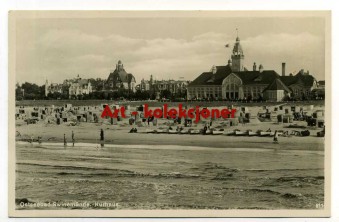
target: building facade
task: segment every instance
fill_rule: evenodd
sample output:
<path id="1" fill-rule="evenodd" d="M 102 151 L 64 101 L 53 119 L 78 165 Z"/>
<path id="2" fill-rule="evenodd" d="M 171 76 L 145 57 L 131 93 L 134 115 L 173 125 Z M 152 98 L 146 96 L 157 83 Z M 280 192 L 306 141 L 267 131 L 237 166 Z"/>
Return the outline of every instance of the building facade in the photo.
<path id="1" fill-rule="evenodd" d="M 187 99 L 212 99 L 235 100 L 252 100 L 263 99 L 275 101 L 281 101 L 284 99 L 292 96 L 297 99 L 307 98 L 311 96 L 311 91 L 318 86 L 315 78 L 307 72 L 301 70 L 298 74 L 294 75 L 285 76 L 286 63 L 282 63 L 282 76 L 281 76 L 273 70 L 264 70 L 263 64 L 260 64 L 257 70 L 257 65 L 254 61 L 252 71 L 250 71 L 244 67 L 244 52 L 241 46 L 239 37 L 237 37 L 232 51 L 231 60 L 228 60 L 227 65 L 221 66 L 213 66 L 209 72 L 205 72 L 200 75 L 187 86 Z"/>
<path id="2" fill-rule="evenodd" d="M 79 77 L 79 74 L 76 78 L 72 79 L 67 79 L 61 84 L 48 84 L 48 82 L 46 79 L 45 88 L 45 96 L 47 97 L 49 93 L 56 93 L 67 94 L 69 99 L 70 98 L 76 97 L 78 96 L 92 93 L 92 88 L 91 81 L 88 79 L 83 79 Z"/>
<path id="3" fill-rule="evenodd" d="M 138 86 L 137 84 L 137 89 L 141 91 L 150 91 L 151 89 L 150 87 L 151 85 L 149 80 L 142 79 L 140 84 Z"/>
<path id="4" fill-rule="evenodd" d="M 83 79 L 83 80 L 80 79 L 79 81 L 72 83 L 71 84 L 69 87 L 69 98 L 76 97 L 80 95 L 85 95 L 92 93 L 92 86 L 90 81 L 88 80 Z"/>
<path id="5" fill-rule="evenodd" d="M 155 80 L 153 79 L 153 75 L 151 75 L 149 80 L 146 80 L 142 79 L 140 84 L 136 87 L 141 91 L 148 91 L 152 94 L 154 94 L 157 99 L 160 99 L 161 92 L 165 91 L 165 90 L 169 91 L 172 95 L 185 95 L 187 91 L 187 87 L 189 83 L 189 81 L 181 80 L 170 80 L 172 79 L 166 80 Z"/>
<path id="6" fill-rule="evenodd" d="M 135 92 L 136 82 L 135 78 L 132 73 L 127 73 L 122 62 L 119 60 L 114 71 L 110 73 L 105 85 L 105 89 L 108 90 L 114 90 L 125 89 L 130 91 Z"/>
<path id="7" fill-rule="evenodd" d="M 63 84 L 51 83 L 48 82 L 48 80 L 46 80 L 45 85 L 45 95 L 47 98 L 48 94 L 61 93 L 62 95 L 63 91 Z"/>

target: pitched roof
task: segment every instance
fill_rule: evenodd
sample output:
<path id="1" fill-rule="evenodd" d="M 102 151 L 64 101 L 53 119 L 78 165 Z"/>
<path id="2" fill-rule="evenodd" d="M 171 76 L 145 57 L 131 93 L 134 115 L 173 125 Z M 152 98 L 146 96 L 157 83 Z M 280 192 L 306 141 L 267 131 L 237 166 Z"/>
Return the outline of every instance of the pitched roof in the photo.
<path id="1" fill-rule="evenodd" d="M 227 66 L 217 66 L 217 71 L 214 75 L 214 77 L 212 72 L 205 72 L 200 75 L 188 85 L 190 86 L 201 85 L 221 85 L 223 80 L 230 74 L 233 73 L 237 75 L 242 80 L 243 84 L 269 84 L 276 78 L 280 76 L 273 70 L 266 70 L 261 73 L 258 71 L 250 71 L 232 72 L 230 65 L 225 65 Z"/>
<path id="2" fill-rule="evenodd" d="M 217 71 L 213 76 L 213 72 L 205 72 L 200 75 L 187 86 L 206 85 L 222 85 L 223 80 L 230 74 L 233 73 L 237 75 L 242 81 L 244 85 L 255 84 L 260 84 L 267 85 L 272 83 L 275 79 L 280 79 L 284 86 L 289 86 L 293 84 L 299 83 L 305 86 L 311 87 L 316 78 L 308 74 L 302 74 L 300 71 L 297 75 L 287 76 L 281 76 L 273 70 L 265 70 L 261 72 L 257 71 L 249 71 L 233 72 L 229 64 L 225 66 L 216 66 Z"/>
<path id="3" fill-rule="evenodd" d="M 315 82 L 315 78 L 312 75 L 308 74 L 303 74 L 301 70 L 300 72 L 297 72 L 299 73 L 294 76 L 298 78 L 304 83 L 305 86 L 309 86 L 309 87 L 313 86 L 314 80 Z"/>
<path id="4" fill-rule="evenodd" d="M 296 80 L 295 76 L 280 76 L 281 81 L 287 86 L 289 86 L 295 83 L 296 83 L 297 79 Z"/>
<path id="5" fill-rule="evenodd" d="M 301 71 L 296 74 L 297 75 L 281 76 L 280 78 L 285 85 L 289 86 L 293 84 L 299 83 L 309 87 L 313 86 L 315 79 L 312 75 L 308 74 L 302 74 L 302 72 Z"/>
<path id="6" fill-rule="evenodd" d="M 84 85 L 89 84 L 90 81 L 87 79 L 81 79 L 77 82 L 81 85 Z"/>
<path id="7" fill-rule="evenodd" d="M 132 74 L 128 73 L 130 74 L 127 74 L 127 78 L 128 82 L 135 82 L 135 78 Z"/>
<path id="8" fill-rule="evenodd" d="M 244 85 L 245 84 L 270 84 L 274 79 L 279 77 L 279 75 L 273 70 L 266 70 L 260 73 L 259 71 L 251 71 L 235 72 L 235 74 L 241 78 Z"/>
<path id="9" fill-rule="evenodd" d="M 264 91 L 271 90 L 283 90 L 288 92 L 292 92 L 291 91 L 279 78 L 277 78 L 267 87 L 266 87 Z"/>
<path id="10" fill-rule="evenodd" d="M 191 82 L 190 81 L 189 86 L 202 85 L 221 85 L 223 80 L 231 73 L 232 73 L 231 67 L 228 65 L 224 66 L 216 66 L 217 70 L 218 71 L 214 74 L 214 78 L 212 72 L 205 72 L 200 75 L 195 79 Z"/>
<path id="11" fill-rule="evenodd" d="M 130 73 L 128 73 L 123 69 L 119 70 L 119 72 L 116 68 L 114 71 L 115 72 L 111 72 L 107 80 L 107 81 L 111 81 L 111 80 L 115 79 L 122 82 L 127 82 L 127 83 L 133 80 L 134 76 Z"/>

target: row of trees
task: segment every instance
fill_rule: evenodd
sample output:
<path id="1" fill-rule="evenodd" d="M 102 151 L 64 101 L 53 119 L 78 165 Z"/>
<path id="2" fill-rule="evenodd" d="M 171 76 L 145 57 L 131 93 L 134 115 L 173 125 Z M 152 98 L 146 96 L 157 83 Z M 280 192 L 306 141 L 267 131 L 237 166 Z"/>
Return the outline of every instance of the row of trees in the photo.
<path id="1" fill-rule="evenodd" d="M 21 86 L 17 84 L 16 87 L 15 93 L 16 95 L 16 100 L 21 100 L 25 99 L 30 100 L 34 100 L 45 99 L 45 86 L 38 86 L 37 84 L 33 84 L 26 82 L 21 85 Z"/>
<path id="2" fill-rule="evenodd" d="M 157 98 L 164 99 L 168 99 L 173 100 L 179 98 L 186 98 L 186 92 L 184 92 L 173 94 L 168 90 L 164 90 L 159 93 L 152 92 L 146 91 L 139 91 L 133 92 L 127 89 L 121 89 L 117 91 L 112 91 L 104 90 L 101 83 L 95 84 L 95 91 L 89 94 L 80 95 L 76 96 L 69 96 L 68 90 L 66 88 L 62 90 L 62 93 L 59 92 L 49 93 L 46 97 L 45 92 L 45 85 L 40 86 L 39 85 L 26 82 L 21 85 L 17 84 L 16 87 L 16 100 L 42 100 L 46 99 L 51 100 L 63 99 L 61 100 L 72 99 L 87 100 L 91 99 L 106 100 L 118 100 L 122 99 L 135 100 L 146 100 L 151 99 L 153 100 Z"/>
<path id="3" fill-rule="evenodd" d="M 74 99 L 87 100 L 91 99 L 106 100 L 116 100 L 125 99 L 130 100 L 167 99 L 172 101 L 186 98 L 186 92 L 184 91 L 174 94 L 168 90 L 164 90 L 159 93 L 146 91 L 139 91 L 133 92 L 127 89 L 121 89 L 117 91 L 111 91 L 97 90 L 89 94 L 87 94 L 69 97 L 68 90 L 63 88 L 63 93 L 56 92 L 45 95 L 45 85 L 40 86 L 39 85 L 26 82 L 21 85 L 16 84 L 16 100 L 38 100 L 49 99 L 53 100 L 60 99 Z M 311 96 L 307 96 L 303 95 L 297 98 L 292 94 L 284 99 L 285 101 L 302 100 L 325 98 L 324 92 L 321 91 L 311 92 Z M 222 100 L 220 99 L 211 97 L 207 100 Z M 249 97 L 244 100 L 250 101 L 254 100 Z M 263 101 L 263 98 L 261 97 L 255 100 Z M 98 81 L 97 87 L 100 88 L 101 84 L 100 85 Z"/>
<path id="4" fill-rule="evenodd" d="M 71 97 L 71 99 L 75 99 L 86 100 L 91 99 L 116 100 L 120 100 L 124 99 L 131 100 L 147 100 L 152 99 L 150 100 L 159 99 L 166 99 L 173 100 L 181 98 L 186 98 L 186 92 L 173 94 L 168 90 L 164 90 L 162 91 L 158 94 L 153 92 L 147 91 L 143 91 L 137 90 L 136 92 L 130 91 L 126 89 L 121 89 L 117 91 L 96 91 L 89 94 L 80 95 Z"/>

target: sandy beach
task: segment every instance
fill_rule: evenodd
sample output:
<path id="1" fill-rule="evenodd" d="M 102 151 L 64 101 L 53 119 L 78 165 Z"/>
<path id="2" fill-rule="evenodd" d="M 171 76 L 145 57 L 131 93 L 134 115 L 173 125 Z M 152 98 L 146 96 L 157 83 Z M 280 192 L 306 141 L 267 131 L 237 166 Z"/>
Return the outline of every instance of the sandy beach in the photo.
<path id="1" fill-rule="evenodd" d="M 316 137 L 316 133 L 322 129 L 317 128 L 308 130 L 312 133 L 309 137 L 279 137 L 279 144 L 273 144 L 273 137 L 243 137 L 219 135 L 187 135 L 165 134 L 146 134 L 145 129 L 157 129 L 153 126 L 137 127 L 139 133 L 128 133 L 132 126 L 124 125 L 94 124 L 95 123 L 82 123 L 78 126 L 70 126 L 63 124 L 58 126 L 50 125 L 42 123 L 26 125 L 23 122 L 21 126 L 17 126 L 16 130 L 21 133 L 21 138 L 30 138 L 32 135 L 35 139 L 40 135 L 43 142 L 63 142 L 63 134 L 66 134 L 66 138 L 69 143 L 71 142 L 71 134 L 74 130 L 76 143 L 82 142 L 89 143 L 99 143 L 100 135 L 100 129 L 103 129 L 105 133 L 105 143 L 110 144 L 139 144 L 162 145 L 176 145 L 199 146 L 225 148 L 250 148 L 256 146 L 262 148 L 301 150 L 324 150 L 324 138 Z M 269 122 L 264 122 L 259 124 L 253 124 L 249 123 L 245 125 L 240 125 L 229 128 L 231 130 L 238 129 L 242 131 L 250 129 L 254 132 L 259 129 L 266 130 L 270 128 L 272 131 L 279 130 L 287 130 L 292 131 L 293 129 L 285 128 L 290 124 L 276 124 Z M 203 128 L 203 124 L 199 124 L 193 128 L 199 129 Z M 301 122 L 297 124 L 305 124 L 305 122 Z"/>
<path id="2" fill-rule="evenodd" d="M 112 124 L 109 119 L 102 119 L 97 123 L 80 121 L 75 126 L 68 121 L 58 124 L 47 119 L 39 121 L 35 124 L 28 124 L 22 119 L 16 119 L 16 195 L 17 209 L 169 209 L 314 209 L 324 202 L 324 138 L 315 136 L 323 129 L 316 127 L 309 127 L 305 121 L 295 121 L 291 123 L 278 123 L 273 121 L 261 122 L 254 115 L 259 110 L 251 107 L 253 117 L 249 123 L 223 127 L 225 131 L 269 130 L 273 132 L 277 130 L 292 132 L 308 129 L 311 136 L 303 137 L 291 135 L 287 137 L 278 136 L 278 143 L 273 143 L 273 137 L 188 134 L 146 133 L 150 129 L 168 128 L 170 124 L 175 129 L 178 125 L 167 119 L 158 119 L 157 126 L 145 123 L 136 125 L 129 125 L 127 118 Z M 202 129 L 209 120 L 204 120 L 189 127 L 193 129 Z M 104 130 L 105 146 L 100 146 L 100 130 Z M 212 127 L 221 126 L 224 119 L 213 120 Z M 28 139 L 41 137 L 41 145 L 37 142 L 29 143 Z M 288 128 L 292 123 L 305 128 Z M 137 128 L 138 133 L 129 133 L 131 128 Z M 72 130 L 75 138 L 75 145 L 72 144 Z M 64 133 L 66 137 L 67 146 L 64 146 Z M 28 205 L 21 205 L 24 201 Z"/>

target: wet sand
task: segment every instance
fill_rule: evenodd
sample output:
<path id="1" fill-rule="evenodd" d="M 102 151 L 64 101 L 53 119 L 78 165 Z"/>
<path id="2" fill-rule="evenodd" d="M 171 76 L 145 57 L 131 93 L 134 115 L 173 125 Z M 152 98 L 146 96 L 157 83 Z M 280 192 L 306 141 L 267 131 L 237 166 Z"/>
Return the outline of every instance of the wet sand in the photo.
<path id="1" fill-rule="evenodd" d="M 21 136 L 16 138 L 18 140 L 32 137 L 36 138 L 41 135 L 43 143 L 48 142 L 63 142 L 64 133 L 66 134 L 66 138 L 69 144 L 71 141 L 71 134 L 73 130 L 75 134 L 75 142 L 79 143 L 83 142 L 88 143 L 99 143 L 100 137 L 100 129 L 104 129 L 105 135 L 105 143 L 110 144 L 119 144 L 124 145 L 131 144 L 168 145 L 199 146 L 225 148 L 230 147 L 235 148 L 240 147 L 247 148 L 256 147 L 263 148 L 301 150 L 324 150 L 324 138 L 316 137 L 316 133 L 320 131 L 321 128 L 309 129 L 311 136 L 307 137 L 279 137 L 279 144 L 274 144 L 272 137 L 241 137 L 221 135 L 192 135 L 160 134 L 148 134 L 144 133 L 146 129 L 157 129 L 153 126 L 137 127 L 139 133 L 128 133 L 132 126 L 124 125 L 123 126 L 115 125 L 87 123 L 82 123 L 78 126 L 67 126 L 66 124 L 58 125 L 50 125 L 42 123 L 17 126 L 16 130 L 20 132 Z M 272 131 L 277 130 L 287 130 L 291 132 L 293 130 L 302 130 L 300 129 L 292 129 L 284 128 L 290 124 L 273 124 L 268 122 L 257 124 L 248 124 L 231 127 L 224 130 L 231 130 L 238 129 L 244 131 L 250 129 L 254 132 L 259 129 L 266 130 L 270 128 Z M 200 129 L 204 126 L 200 124 L 192 128 Z M 158 127 L 164 127 L 164 125 L 159 124 Z M 300 122 L 297 124 L 305 124 L 305 122 Z"/>

